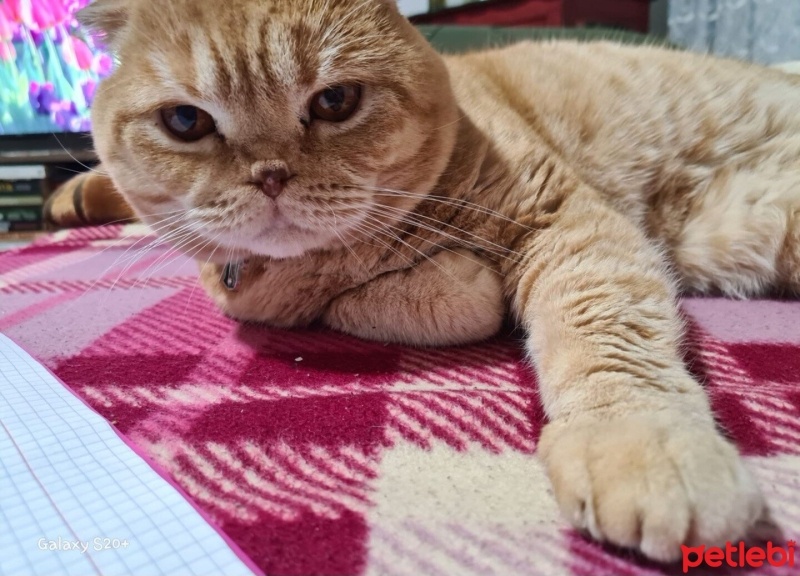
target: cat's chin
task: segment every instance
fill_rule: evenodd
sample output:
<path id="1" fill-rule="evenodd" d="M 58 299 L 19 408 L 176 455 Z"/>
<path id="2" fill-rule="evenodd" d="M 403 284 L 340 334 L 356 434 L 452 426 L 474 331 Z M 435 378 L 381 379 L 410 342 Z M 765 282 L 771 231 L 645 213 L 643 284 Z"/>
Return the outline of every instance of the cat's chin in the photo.
<path id="1" fill-rule="evenodd" d="M 307 249 L 299 245 L 287 244 L 281 245 L 274 245 L 266 247 L 262 246 L 256 251 L 254 251 L 254 254 L 275 259 L 284 259 L 297 258 L 301 257 L 313 249 Z"/>
<path id="2" fill-rule="evenodd" d="M 301 257 L 309 252 L 334 248 L 337 243 L 335 237 L 331 238 L 318 232 L 312 232 L 295 226 L 291 226 L 276 230 L 267 230 L 261 233 L 249 244 L 248 248 L 253 254 L 278 259 L 285 259 Z"/>
<path id="3" fill-rule="evenodd" d="M 246 260 L 253 257 L 264 257 L 279 260 L 301 257 L 307 253 L 326 248 L 307 248 L 302 245 L 294 244 L 264 244 L 254 243 L 245 248 L 240 247 L 232 248 L 220 246 L 214 254 L 210 248 L 192 254 L 194 259 L 222 265 L 232 262 Z"/>

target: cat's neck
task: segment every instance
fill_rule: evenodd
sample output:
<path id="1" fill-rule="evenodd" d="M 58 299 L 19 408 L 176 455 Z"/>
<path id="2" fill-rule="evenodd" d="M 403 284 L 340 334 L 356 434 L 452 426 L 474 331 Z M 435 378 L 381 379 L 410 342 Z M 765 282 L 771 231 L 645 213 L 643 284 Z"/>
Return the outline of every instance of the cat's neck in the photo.
<path id="1" fill-rule="evenodd" d="M 489 167 L 487 163 L 492 154 L 490 140 L 476 127 L 468 116 L 459 109 L 459 118 L 454 142 L 452 146 L 446 163 L 435 184 L 428 193 L 433 196 L 442 196 L 454 198 L 462 198 L 473 195 L 473 191 L 479 183 Z"/>
<path id="2" fill-rule="evenodd" d="M 513 171 L 508 170 L 506 162 L 497 152 L 491 139 L 473 123 L 467 114 L 461 114 L 456 139 L 447 166 L 428 195 L 434 203 L 436 198 L 446 198 L 462 205 L 462 211 L 472 216 L 496 214 L 495 218 L 461 218 L 462 221 L 469 220 L 473 226 L 480 226 L 485 233 L 511 218 L 512 214 L 504 214 L 509 207 L 508 197 L 513 191 L 514 184 Z M 424 203 L 419 207 L 424 210 Z"/>

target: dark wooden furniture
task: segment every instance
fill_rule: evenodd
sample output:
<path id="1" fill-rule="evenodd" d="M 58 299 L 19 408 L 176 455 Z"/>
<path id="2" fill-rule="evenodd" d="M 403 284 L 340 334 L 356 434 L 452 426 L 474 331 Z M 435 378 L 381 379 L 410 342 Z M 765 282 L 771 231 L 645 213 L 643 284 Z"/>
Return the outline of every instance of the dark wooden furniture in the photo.
<path id="1" fill-rule="evenodd" d="M 650 0 L 487 0 L 415 16 L 410 19 L 416 24 L 442 24 L 559 27 L 582 27 L 597 26 L 617 28 L 647 33 L 649 29 L 650 9 Z"/>

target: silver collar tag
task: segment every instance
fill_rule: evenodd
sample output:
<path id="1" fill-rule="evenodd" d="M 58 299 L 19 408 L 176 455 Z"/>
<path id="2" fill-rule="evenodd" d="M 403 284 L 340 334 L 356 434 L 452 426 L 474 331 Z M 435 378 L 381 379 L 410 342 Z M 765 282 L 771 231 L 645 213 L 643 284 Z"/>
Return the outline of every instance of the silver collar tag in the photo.
<path id="1" fill-rule="evenodd" d="M 223 270 L 221 278 L 223 284 L 227 290 L 234 291 L 239 287 L 242 268 L 243 266 L 243 262 L 230 262 L 226 264 Z"/>

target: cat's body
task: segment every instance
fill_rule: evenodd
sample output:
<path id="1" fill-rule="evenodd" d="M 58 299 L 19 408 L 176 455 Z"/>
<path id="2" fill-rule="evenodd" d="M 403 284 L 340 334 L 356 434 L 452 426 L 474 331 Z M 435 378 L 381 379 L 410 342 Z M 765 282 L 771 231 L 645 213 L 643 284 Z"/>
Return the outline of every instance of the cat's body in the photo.
<path id="1" fill-rule="evenodd" d="M 800 118 L 800 78 L 750 65 L 653 47 L 634 47 L 608 43 L 561 42 L 524 43 L 501 49 L 445 58 L 464 125 L 459 140 L 469 142 L 469 154 L 457 155 L 446 172 L 454 173 L 431 190 L 431 195 L 470 202 L 536 229 L 548 211 L 539 209 L 553 173 L 575 175 L 647 235 L 663 251 L 683 290 L 755 297 L 772 292 L 797 293 L 800 288 L 797 255 L 800 238 Z M 417 208 L 416 221 L 423 225 L 402 238 L 416 249 L 428 253 L 434 241 L 436 248 L 484 247 L 483 255 L 508 278 L 516 260 L 502 248 L 517 250 L 513 236 L 526 230 L 480 209 L 462 211 L 434 200 Z M 292 290 L 283 303 L 270 283 L 270 298 L 288 317 L 273 318 L 268 306 L 246 303 L 240 308 L 234 303 L 242 294 L 220 292 L 220 303 L 239 318 L 289 325 L 303 324 L 320 317 L 337 291 L 333 282 L 319 299 L 296 298 Z M 367 321 L 357 330 L 361 336 L 423 344 L 446 344 L 482 338 L 488 327 L 475 334 L 451 331 L 438 341 L 427 328 L 418 327 L 417 334 L 368 333 Z M 420 254 L 388 235 L 381 238 L 402 255 L 384 262 L 387 270 L 398 266 L 398 261 L 421 260 Z M 331 267 L 338 272 L 356 266 L 348 286 L 363 282 L 363 265 L 346 250 L 340 252 L 343 261 Z M 387 249 L 376 252 L 369 245 L 361 258 L 386 258 Z M 556 202 L 569 195 L 570 184 L 555 190 Z M 293 318 L 289 310 L 302 303 L 303 311 Z M 368 268 L 382 273 L 385 269 L 370 261 Z M 424 228 L 447 221 L 434 232 Z M 525 180 L 538 176 L 531 189 Z"/>
<path id="2" fill-rule="evenodd" d="M 508 165 L 524 172 L 528 142 L 541 141 L 611 204 L 666 249 L 685 289 L 700 291 L 718 290 L 733 296 L 754 296 L 779 287 L 795 294 L 800 290 L 799 261 L 787 262 L 792 247 L 796 259 L 800 237 L 800 111 L 800 77 L 732 61 L 664 49 L 601 43 L 585 44 L 560 42 L 547 44 L 521 44 L 506 49 L 448 59 L 459 104 L 491 138 Z M 500 104 L 507 112 L 488 111 L 490 104 Z M 793 242 L 782 241 L 793 226 Z"/>
<path id="3" fill-rule="evenodd" d="M 653 559 L 674 560 L 684 542 L 709 544 L 741 538 L 763 513 L 761 496 L 733 448 L 716 430 L 704 392 L 686 371 L 679 352 L 681 328 L 670 264 L 685 289 L 752 296 L 770 290 L 798 293 L 800 281 L 800 82 L 787 75 L 751 66 L 658 49 L 568 43 L 528 44 L 441 60 L 386 0 L 311 2 L 171 3 L 165 14 L 151 1 L 100 0 L 87 18 L 111 33 L 122 66 L 100 91 L 95 109 L 95 137 L 104 166 L 140 215 L 204 260 L 203 284 L 224 311 L 240 319 L 292 327 L 317 321 L 361 337 L 428 345 L 472 342 L 494 334 L 507 313 L 528 331 L 527 349 L 536 365 L 543 403 L 550 419 L 539 448 L 567 518 L 596 537 L 640 549 Z M 345 120 L 319 121 L 303 111 L 326 85 L 356 81 L 363 91 L 360 106 Z M 213 116 L 214 130 L 190 142 L 163 127 L 165 108 L 173 119 L 177 105 L 195 106 Z M 246 259 L 238 290 L 230 291 L 219 282 L 224 262 Z M 144 29 L 160 50 L 136 54 L 136 38 Z M 168 209 L 189 209 L 176 222 L 156 218 Z M 187 111 L 172 127 L 183 129 Z"/>

